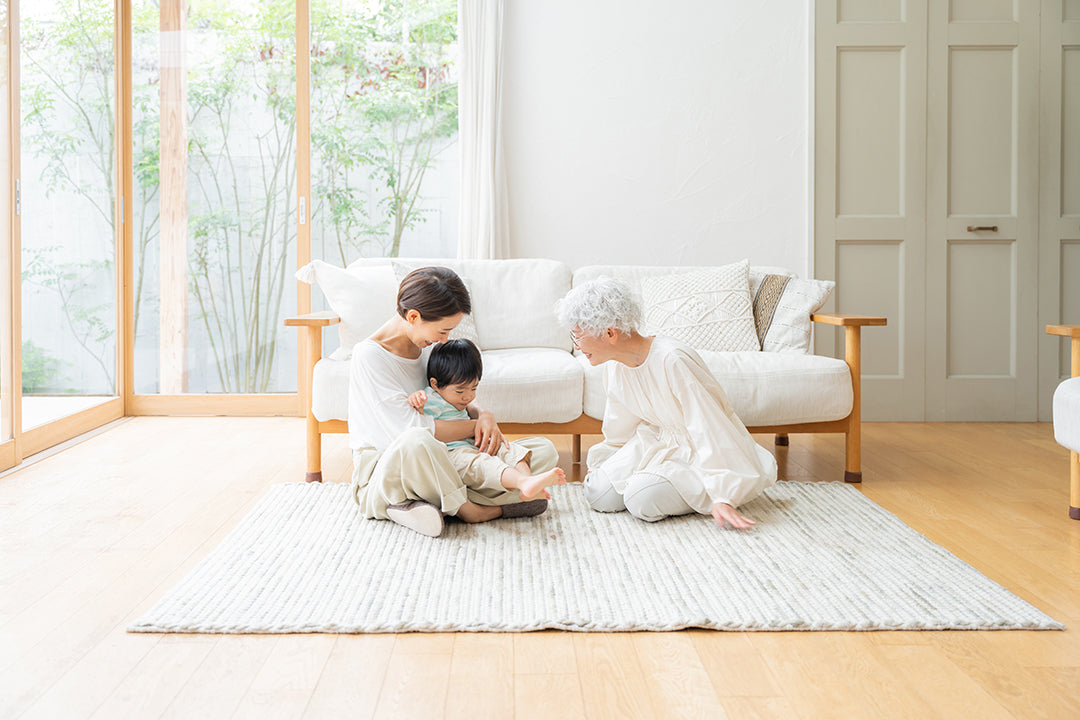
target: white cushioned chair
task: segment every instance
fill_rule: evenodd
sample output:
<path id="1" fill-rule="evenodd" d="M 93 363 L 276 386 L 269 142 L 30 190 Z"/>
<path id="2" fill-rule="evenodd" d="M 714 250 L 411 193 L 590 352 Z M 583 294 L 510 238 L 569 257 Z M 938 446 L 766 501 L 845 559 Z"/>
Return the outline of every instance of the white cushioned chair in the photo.
<path id="1" fill-rule="evenodd" d="M 1056 441 L 1070 451 L 1070 503 L 1069 514 L 1072 519 L 1080 520 L 1080 325 L 1048 325 L 1046 329 L 1047 333 L 1071 338 L 1071 378 L 1060 383 L 1053 396 L 1053 424 Z"/>

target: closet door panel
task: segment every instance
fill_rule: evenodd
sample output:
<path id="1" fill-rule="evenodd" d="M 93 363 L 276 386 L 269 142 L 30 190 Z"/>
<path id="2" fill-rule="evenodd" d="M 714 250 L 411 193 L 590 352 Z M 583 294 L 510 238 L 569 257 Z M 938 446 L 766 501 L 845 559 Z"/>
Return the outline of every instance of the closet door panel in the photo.
<path id="1" fill-rule="evenodd" d="M 924 257 L 925 217 L 924 209 L 926 60 L 926 4 L 918 0 L 903 2 L 817 2 L 816 6 L 815 115 L 815 277 L 838 282 L 826 311 L 887 316 L 888 326 L 866 329 L 862 334 L 862 417 L 866 420 L 921 420 L 923 416 Z M 844 357 L 843 335 L 831 327 L 815 327 L 817 352 Z"/>
<path id="2" fill-rule="evenodd" d="M 1037 233 L 1038 161 L 1038 8 L 1034 0 L 1004 3 L 931 0 L 928 21 L 927 190 L 927 255 L 926 420 L 1034 421 L 1037 415 Z"/>

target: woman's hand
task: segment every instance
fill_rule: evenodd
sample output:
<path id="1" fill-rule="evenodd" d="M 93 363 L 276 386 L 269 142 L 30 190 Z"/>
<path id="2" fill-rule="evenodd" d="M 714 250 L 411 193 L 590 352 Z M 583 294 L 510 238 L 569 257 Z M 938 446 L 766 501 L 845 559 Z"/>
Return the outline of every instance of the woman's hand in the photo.
<path id="1" fill-rule="evenodd" d="M 482 452 L 492 455 L 496 455 L 503 445 L 507 443 L 498 426 L 492 413 L 485 411 L 480 411 L 476 420 L 475 435 L 475 446 Z"/>
<path id="2" fill-rule="evenodd" d="M 717 502 L 712 505 L 711 510 L 711 514 L 716 522 L 720 527 L 724 527 L 729 523 L 733 528 L 746 529 L 757 523 L 742 515 L 730 504 L 722 502 Z"/>
<path id="3" fill-rule="evenodd" d="M 427 400 L 426 394 L 423 390 L 419 390 L 409 395 L 408 400 L 409 405 L 411 406 L 419 412 L 422 413 Z"/>

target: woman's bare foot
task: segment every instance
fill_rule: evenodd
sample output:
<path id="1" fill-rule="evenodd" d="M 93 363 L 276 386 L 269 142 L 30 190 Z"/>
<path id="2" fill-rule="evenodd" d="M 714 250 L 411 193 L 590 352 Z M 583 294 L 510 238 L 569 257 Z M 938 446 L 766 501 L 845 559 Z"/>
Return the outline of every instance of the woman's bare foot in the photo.
<path id="1" fill-rule="evenodd" d="M 550 495 L 544 488 L 556 485 L 561 485 L 566 483 L 565 473 L 561 468 L 557 467 L 549 471 L 528 477 L 519 484 L 518 489 L 522 501 L 529 501 L 542 498 L 549 499 Z"/>
<path id="2" fill-rule="evenodd" d="M 466 501 L 458 510 L 455 516 L 467 523 L 477 523 L 492 520 L 502 516 L 502 508 L 498 506 L 487 506 L 474 503 L 470 501 Z"/>

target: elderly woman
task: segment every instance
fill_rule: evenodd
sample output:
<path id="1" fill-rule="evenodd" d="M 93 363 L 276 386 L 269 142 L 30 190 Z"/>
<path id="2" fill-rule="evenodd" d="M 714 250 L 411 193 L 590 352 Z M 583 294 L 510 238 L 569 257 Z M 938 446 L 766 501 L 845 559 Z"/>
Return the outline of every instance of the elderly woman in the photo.
<path id="1" fill-rule="evenodd" d="M 545 512 L 547 499 L 523 502 L 515 489 L 468 488 L 451 461 L 446 443 L 473 437 L 478 450 L 495 455 L 505 441 L 493 416 L 474 403 L 467 405 L 468 420 L 442 420 L 417 412 L 409 403 L 409 395 L 428 386 L 428 361 L 433 344 L 443 342 L 471 308 L 471 298 L 461 278 L 449 268 L 431 267 L 414 270 L 401 281 L 397 299 L 397 313 L 367 339 L 355 345 L 350 368 L 348 430 L 354 465 L 352 489 L 363 517 L 391 520 L 425 535 L 438 536 L 444 530 L 443 515 L 453 515 L 467 522 L 481 522 L 501 517 L 522 517 Z M 553 444 L 545 438 L 528 438 L 518 441 L 528 453 L 528 464 L 534 474 L 555 468 L 558 456 Z"/>
<path id="2" fill-rule="evenodd" d="M 662 336 L 644 336 L 638 331 L 642 312 L 625 283 L 601 276 L 574 289 L 556 306 L 560 322 L 571 330 L 574 344 L 594 366 L 607 362 L 606 375 L 607 400 L 603 421 L 604 442 L 590 449 L 587 458 L 588 472 L 583 485 L 592 509 L 603 512 L 629 511 L 633 516 L 649 522 L 694 512 L 712 516 L 721 527 L 747 528 L 755 523 L 735 509 L 776 482 L 777 462 L 769 452 L 757 444 L 732 409 L 723 389 L 696 352 L 678 340 Z"/>

